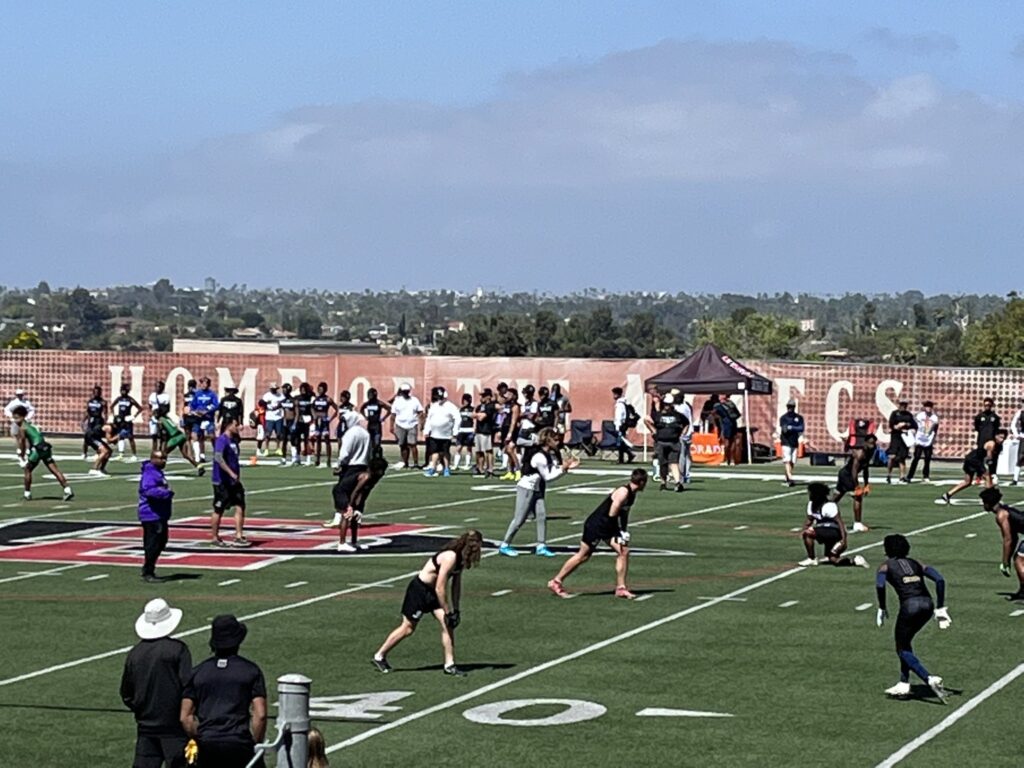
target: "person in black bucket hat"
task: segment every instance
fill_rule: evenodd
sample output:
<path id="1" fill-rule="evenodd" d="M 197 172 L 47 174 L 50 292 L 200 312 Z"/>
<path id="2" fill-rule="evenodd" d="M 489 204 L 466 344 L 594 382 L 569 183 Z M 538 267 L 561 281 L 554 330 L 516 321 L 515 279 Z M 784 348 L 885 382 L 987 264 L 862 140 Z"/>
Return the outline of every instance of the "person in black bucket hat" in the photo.
<path id="1" fill-rule="evenodd" d="M 253 758 L 255 744 L 264 740 L 267 721 L 266 685 L 263 673 L 255 663 L 239 655 L 239 649 L 247 634 L 247 627 L 231 614 L 214 617 L 211 627 L 210 647 L 214 655 L 196 667 L 182 694 L 181 721 L 186 733 L 197 742 L 199 768 L 244 768 Z M 256 765 L 264 766 L 261 759 Z"/>

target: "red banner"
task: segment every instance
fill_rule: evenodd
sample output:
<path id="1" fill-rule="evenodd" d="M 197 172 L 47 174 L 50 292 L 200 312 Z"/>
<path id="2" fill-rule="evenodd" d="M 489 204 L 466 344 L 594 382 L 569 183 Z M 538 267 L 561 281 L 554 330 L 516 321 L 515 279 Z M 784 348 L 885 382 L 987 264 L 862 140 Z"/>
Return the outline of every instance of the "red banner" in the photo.
<path id="1" fill-rule="evenodd" d="M 0 397 L 10 398 L 16 388 L 24 388 L 38 411 L 37 422 L 51 432 L 77 433 L 93 384 L 101 385 L 107 398 L 126 382 L 133 396 L 144 405 L 157 380 L 163 380 L 177 409 L 187 379 L 209 375 L 220 393 L 228 386 L 237 386 L 249 412 L 271 382 L 327 382 L 332 394 L 347 388 L 357 403 L 364 399 L 367 388 L 374 387 L 388 399 L 402 382 L 410 382 L 421 400 L 428 400 L 431 385 L 444 385 L 456 403 L 464 392 L 477 397 L 481 389 L 506 380 L 511 386 L 560 384 L 573 404 L 573 418 L 592 419 L 595 433 L 600 431 L 601 421 L 612 417 L 611 386 L 622 386 L 638 411 L 645 413 L 643 381 L 672 364 L 664 360 L 600 360 L 557 358 L 475 358 L 341 355 L 331 356 L 79 352 L 41 351 L 0 351 Z M 754 441 L 768 444 L 787 399 L 795 398 L 807 423 L 807 438 L 814 451 L 840 451 L 843 434 L 851 418 L 866 417 L 880 423 L 879 438 L 887 442 L 886 420 L 901 394 L 909 399 L 915 413 L 924 399 L 932 399 L 941 420 L 936 443 L 937 455 L 960 456 L 973 445 L 972 419 L 984 396 L 993 396 L 1006 426 L 1015 410 L 1024 382 L 1024 370 L 948 368 L 841 364 L 805 364 L 748 360 L 744 365 L 773 380 L 775 392 L 769 396 L 750 394 L 749 424 L 757 430 Z M 693 397 L 696 411 L 705 398 L 703 392 Z"/>

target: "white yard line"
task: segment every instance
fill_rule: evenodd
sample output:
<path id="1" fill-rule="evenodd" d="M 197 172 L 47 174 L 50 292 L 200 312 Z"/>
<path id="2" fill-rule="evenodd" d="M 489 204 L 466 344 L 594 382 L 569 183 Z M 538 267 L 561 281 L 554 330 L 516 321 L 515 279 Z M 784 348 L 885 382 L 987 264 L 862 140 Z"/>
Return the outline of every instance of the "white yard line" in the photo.
<path id="1" fill-rule="evenodd" d="M 856 611 L 861 612 L 865 611 L 873 607 L 873 603 L 863 603 L 856 606 L 855 609 Z"/>
<path id="2" fill-rule="evenodd" d="M 84 567 L 90 563 L 77 563 L 75 564 L 62 566 L 44 571 L 37 571 L 19 574 L 19 575 L 0 579 L 0 583 L 5 583 L 23 580 L 41 576 L 45 576 L 58 575 L 65 571 L 77 568 Z"/>
<path id="3" fill-rule="evenodd" d="M 236 579 L 230 579 L 219 582 L 217 586 L 229 586 L 240 582 L 240 579 L 234 578 Z"/>
<path id="4" fill-rule="evenodd" d="M 994 682 L 978 694 L 967 701 L 934 726 L 902 747 L 887 758 L 878 764 L 877 768 L 891 768 L 922 746 L 946 730 L 968 714 L 987 699 L 1007 686 L 1024 673 L 1024 664 L 1020 664 L 1008 673 Z"/>
<path id="5" fill-rule="evenodd" d="M 291 589 L 306 585 L 310 582 L 306 581 L 297 581 L 285 585 L 284 588 L 287 589 Z"/>
<path id="6" fill-rule="evenodd" d="M 797 605 L 799 602 L 799 600 L 791 600 L 782 603 L 777 606 L 780 608 L 788 608 Z"/>
<path id="7" fill-rule="evenodd" d="M 646 593 L 635 598 L 634 602 L 642 602 L 650 599 L 654 597 L 654 595 L 650 593 Z"/>
<path id="8" fill-rule="evenodd" d="M 551 660 L 542 663 L 438 704 L 378 726 L 331 746 L 327 751 L 333 752 L 353 746 L 381 734 L 436 713 L 449 709 L 519 681 L 595 652 L 728 601 L 733 601 L 746 594 L 809 569 L 795 567 L 740 588 L 721 596 L 682 610 Z M 974 519 L 989 513 L 981 512 L 912 531 L 904 535 L 910 536 L 928 532 Z M 851 551 L 855 553 L 882 546 L 882 542 L 878 541 Z"/>
<path id="9" fill-rule="evenodd" d="M 491 593 L 491 597 L 500 597 L 511 593 L 514 590 L 508 589 L 504 589 Z"/>
<path id="10" fill-rule="evenodd" d="M 99 574 L 87 577 L 82 580 L 88 582 L 101 580 L 109 578 L 109 574 L 103 573 L 105 574 Z"/>

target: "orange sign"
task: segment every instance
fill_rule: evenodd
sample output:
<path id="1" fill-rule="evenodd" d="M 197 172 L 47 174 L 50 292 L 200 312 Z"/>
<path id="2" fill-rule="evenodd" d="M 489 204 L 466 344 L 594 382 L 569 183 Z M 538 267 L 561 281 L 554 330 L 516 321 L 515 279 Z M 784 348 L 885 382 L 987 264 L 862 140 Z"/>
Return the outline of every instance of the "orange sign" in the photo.
<path id="1" fill-rule="evenodd" d="M 708 432 L 704 433 L 695 433 L 692 438 L 691 449 L 691 458 L 694 464 L 716 465 L 722 463 L 725 458 L 723 447 L 716 432 Z"/>

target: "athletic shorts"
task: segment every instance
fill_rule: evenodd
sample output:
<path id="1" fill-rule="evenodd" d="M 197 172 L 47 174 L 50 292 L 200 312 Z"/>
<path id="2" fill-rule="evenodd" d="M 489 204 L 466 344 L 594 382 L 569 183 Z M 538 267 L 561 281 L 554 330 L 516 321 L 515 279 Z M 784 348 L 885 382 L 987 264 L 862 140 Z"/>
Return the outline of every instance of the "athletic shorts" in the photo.
<path id="1" fill-rule="evenodd" d="M 310 433 L 310 424 L 305 422 L 299 421 L 293 425 L 293 428 L 291 432 L 291 440 L 292 444 L 297 446 L 308 440 Z"/>
<path id="2" fill-rule="evenodd" d="M 474 435 L 474 447 L 477 452 L 484 453 L 493 451 L 493 436 L 489 434 L 482 434 L 478 433 Z"/>
<path id="3" fill-rule="evenodd" d="M 617 524 L 611 518 L 589 517 L 585 521 L 581 541 L 594 551 L 601 542 L 609 542 L 618 535 Z"/>
<path id="4" fill-rule="evenodd" d="M 191 434 L 197 434 L 214 435 L 214 427 L 213 420 L 211 419 L 202 418 L 192 423 L 191 428 Z"/>
<path id="5" fill-rule="evenodd" d="M 1024 558 L 1024 540 L 1021 540 L 1015 552 L 1015 556 Z"/>
<path id="6" fill-rule="evenodd" d="M 837 526 L 814 526 L 815 540 L 824 546 L 827 553 L 831 553 L 833 547 L 842 540 L 842 533 Z"/>
<path id="7" fill-rule="evenodd" d="M 441 607 L 434 587 L 423 582 L 419 577 L 415 576 L 408 584 L 404 598 L 401 612 L 402 616 L 415 624 L 426 614 L 431 614 Z"/>
<path id="8" fill-rule="evenodd" d="M 680 444 L 677 442 L 668 443 L 664 442 L 656 442 L 655 447 L 655 455 L 660 465 L 677 464 L 680 458 Z"/>
<path id="9" fill-rule="evenodd" d="M 9 433 L 12 438 L 16 438 L 21 434 L 21 430 L 18 424 L 14 422 L 10 422 L 10 428 Z"/>
<path id="10" fill-rule="evenodd" d="M 737 428 L 736 423 L 730 419 L 722 419 L 720 423 L 720 434 L 722 439 L 729 440 L 736 434 Z"/>
<path id="11" fill-rule="evenodd" d="M 850 472 L 844 468 L 838 474 L 836 489 L 840 494 L 845 494 L 856 490 L 858 484 Z"/>
<path id="12" fill-rule="evenodd" d="M 452 443 L 452 439 L 440 439 L 428 437 L 426 441 L 426 452 L 428 456 L 436 454 L 446 455 L 450 453 Z"/>
<path id="13" fill-rule="evenodd" d="M 98 451 L 102 448 L 110 449 L 110 446 L 104 438 L 95 434 L 85 434 L 85 441 L 88 446 Z"/>
<path id="14" fill-rule="evenodd" d="M 799 452 L 799 446 L 794 446 L 782 445 L 782 459 L 784 463 L 795 464 L 797 460 Z"/>
<path id="15" fill-rule="evenodd" d="M 245 491 L 242 483 L 234 483 L 230 484 L 217 484 L 213 485 L 214 506 L 215 511 L 221 512 L 238 507 L 244 511 L 246 507 L 245 498 Z"/>
<path id="16" fill-rule="evenodd" d="M 27 467 L 30 471 L 40 464 L 48 465 L 53 461 L 52 454 L 52 446 L 48 443 L 44 441 L 31 448 L 26 457 Z"/>
<path id="17" fill-rule="evenodd" d="M 973 477 L 982 477 L 986 472 L 986 467 L 984 461 L 980 461 L 966 460 L 962 466 L 964 473 Z"/>
<path id="18" fill-rule="evenodd" d="M 119 423 L 118 426 L 118 437 L 122 439 L 134 438 L 134 424 L 130 421 Z"/>
<path id="19" fill-rule="evenodd" d="M 897 463 L 902 463 L 909 457 L 909 449 L 901 437 L 898 433 L 893 433 L 891 442 L 889 448 L 889 458 Z"/>
<path id="20" fill-rule="evenodd" d="M 178 448 L 188 442 L 188 436 L 183 432 L 177 431 L 170 435 L 167 440 L 167 447 L 168 451 Z"/>
<path id="21" fill-rule="evenodd" d="M 344 510 L 350 505 L 352 494 L 358 481 L 358 476 L 368 468 L 364 465 L 354 465 L 346 468 L 332 490 L 332 494 L 336 510 Z"/>
<path id="22" fill-rule="evenodd" d="M 460 433 L 456 436 L 456 442 L 459 447 L 463 447 L 472 448 L 475 443 L 474 439 L 475 435 L 471 432 L 467 433 Z"/>
<path id="23" fill-rule="evenodd" d="M 395 425 L 395 431 L 396 441 L 399 446 L 409 446 L 416 445 L 418 438 L 418 426 L 409 427 L 409 428 L 402 427 Z"/>
<path id="24" fill-rule="evenodd" d="M 278 438 L 279 439 L 284 435 L 284 428 L 283 419 L 267 419 L 265 423 L 265 432 L 268 439 Z"/>
<path id="25" fill-rule="evenodd" d="M 330 419 L 326 418 L 317 418 L 314 422 L 310 431 L 311 434 L 315 436 L 330 436 Z"/>
<path id="26" fill-rule="evenodd" d="M 149 435 L 152 437 L 158 437 L 160 430 L 160 426 L 158 421 L 152 418 L 148 421 L 149 429 Z"/>
<path id="27" fill-rule="evenodd" d="M 370 438 L 371 448 L 380 448 L 382 443 L 382 431 L 379 425 L 373 428 L 367 428 Z"/>

